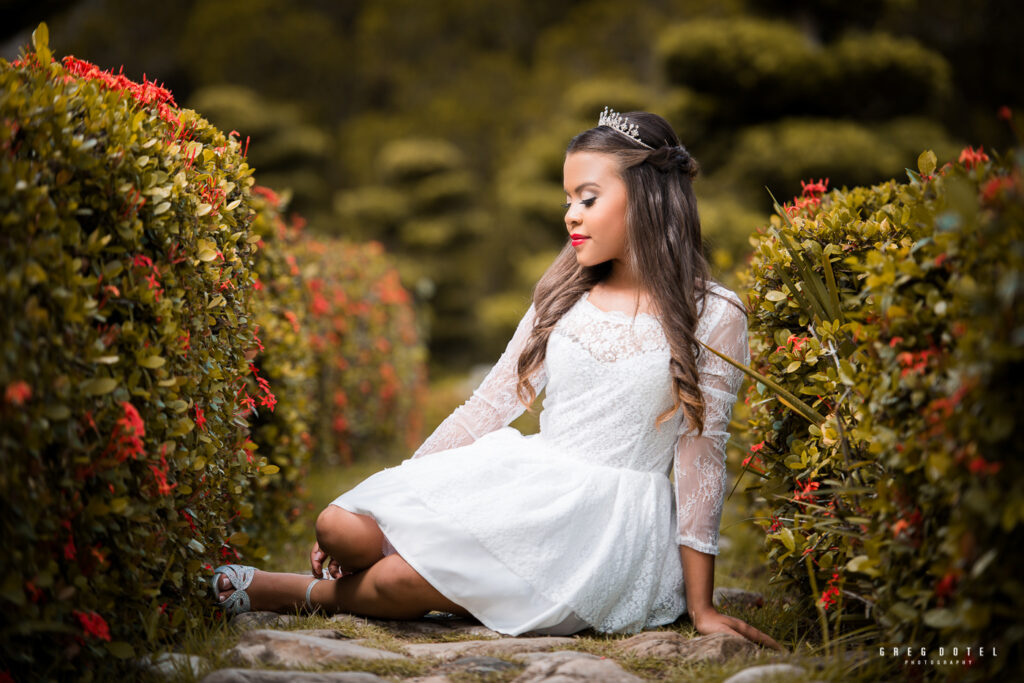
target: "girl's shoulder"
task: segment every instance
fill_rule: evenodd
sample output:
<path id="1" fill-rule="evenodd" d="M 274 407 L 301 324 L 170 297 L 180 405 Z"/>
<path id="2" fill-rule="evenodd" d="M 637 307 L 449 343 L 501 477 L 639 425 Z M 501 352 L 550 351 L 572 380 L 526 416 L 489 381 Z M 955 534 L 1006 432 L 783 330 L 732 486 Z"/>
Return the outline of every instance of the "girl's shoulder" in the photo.
<path id="1" fill-rule="evenodd" d="M 707 301 L 705 303 L 706 310 L 716 309 L 725 306 L 736 309 L 737 305 L 741 311 L 746 312 L 746 307 L 738 294 L 716 281 L 710 280 L 705 283 L 705 289 Z"/>

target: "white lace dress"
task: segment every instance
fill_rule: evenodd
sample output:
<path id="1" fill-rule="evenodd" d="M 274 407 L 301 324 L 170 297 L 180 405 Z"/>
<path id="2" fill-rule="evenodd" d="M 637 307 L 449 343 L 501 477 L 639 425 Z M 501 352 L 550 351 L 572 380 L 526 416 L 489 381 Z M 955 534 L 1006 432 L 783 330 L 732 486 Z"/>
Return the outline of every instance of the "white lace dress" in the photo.
<path id="1" fill-rule="evenodd" d="M 516 395 L 516 365 L 535 318 L 532 305 L 500 359 L 467 402 L 455 410 L 407 461 L 377 473 L 333 501 L 334 505 L 375 518 L 386 537 L 385 552 L 397 552 L 437 590 L 496 631 L 516 635 L 527 632 L 567 634 L 589 627 L 606 632 L 629 632 L 673 622 L 686 610 L 679 544 L 715 555 L 726 480 L 725 453 L 727 427 L 743 374 L 703 348 L 697 361 L 706 408 L 704 435 L 695 438 L 679 411 L 658 428 L 654 420 L 672 405 L 668 344 L 657 317 L 602 311 L 583 297 L 558 322 L 549 339 L 544 367 L 532 380 L 538 392 L 546 387 L 538 434 L 525 436 L 507 425 L 524 411 Z M 749 364 L 746 316 L 721 297 L 739 301 L 735 294 L 715 283 L 696 331 L 700 341 L 745 364 Z"/>

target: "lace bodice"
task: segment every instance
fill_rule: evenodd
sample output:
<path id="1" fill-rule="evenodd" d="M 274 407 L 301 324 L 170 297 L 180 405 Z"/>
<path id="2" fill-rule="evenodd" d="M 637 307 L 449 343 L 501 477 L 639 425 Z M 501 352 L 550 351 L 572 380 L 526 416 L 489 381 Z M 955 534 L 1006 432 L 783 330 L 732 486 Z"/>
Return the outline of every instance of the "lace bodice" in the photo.
<path id="1" fill-rule="evenodd" d="M 698 368 L 705 405 L 704 434 L 696 436 L 680 410 L 658 428 L 656 418 L 672 406 L 669 345 L 657 316 L 640 314 L 635 317 L 595 307 L 586 294 L 560 319 L 549 338 L 544 366 L 530 380 L 536 390 L 547 389 L 540 417 L 540 437 L 562 455 L 604 466 L 675 475 L 677 543 L 716 555 L 722 506 L 726 485 L 725 449 L 732 410 L 743 376 L 741 372 L 704 348 L 699 351 Z M 444 421 L 414 454 L 413 458 L 470 444 L 483 435 L 508 425 L 525 410 L 516 395 L 517 363 L 534 323 L 534 308 L 530 306 L 503 354 L 470 398 Z M 714 283 L 696 331 L 699 340 L 744 364 L 750 364 L 746 316 L 725 298 L 740 302 L 734 293 Z"/>

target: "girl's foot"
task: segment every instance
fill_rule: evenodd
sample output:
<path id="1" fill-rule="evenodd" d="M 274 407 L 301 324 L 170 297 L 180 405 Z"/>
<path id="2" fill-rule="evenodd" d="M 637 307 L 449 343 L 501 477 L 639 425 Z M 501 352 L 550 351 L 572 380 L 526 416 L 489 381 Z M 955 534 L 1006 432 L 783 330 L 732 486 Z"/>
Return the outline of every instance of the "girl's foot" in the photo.
<path id="1" fill-rule="evenodd" d="M 306 608 L 306 590 L 316 578 L 308 574 L 279 573 L 256 570 L 249 586 L 245 589 L 250 598 L 252 611 L 290 612 L 297 607 Z M 225 601 L 235 590 L 227 576 L 221 573 L 217 578 L 218 596 L 221 602 Z"/>

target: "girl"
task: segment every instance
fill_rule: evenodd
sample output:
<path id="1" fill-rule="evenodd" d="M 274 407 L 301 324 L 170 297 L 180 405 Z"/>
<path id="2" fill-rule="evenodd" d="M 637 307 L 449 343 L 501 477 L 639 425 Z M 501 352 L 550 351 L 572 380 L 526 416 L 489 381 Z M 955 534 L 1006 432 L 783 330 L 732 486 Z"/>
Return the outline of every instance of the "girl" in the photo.
<path id="1" fill-rule="evenodd" d="M 415 618 L 433 609 L 470 616 L 501 633 L 570 634 L 589 627 L 602 632 L 631 632 L 671 623 L 687 611 L 699 633 L 728 632 L 779 649 L 774 639 L 738 619 L 718 613 L 712 605 L 713 571 L 726 478 L 725 455 L 727 428 L 743 375 L 702 345 L 749 364 L 745 310 L 736 295 L 710 279 L 691 182 L 699 168 L 664 118 L 646 112 L 618 115 L 606 108 L 597 125 L 570 141 L 564 163 L 566 246 L 536 286 L 533 301 L 500 359 L 470 399 L 445 420 L 408 461 L 374 475 L 339 497 L 319 515 L 311 558 L 313 576 L 262 572 L 232 564 L 217 569 L 212 581 L 223 606 L 230 613 L 256 608 L 283 612 L 302 605 L 383 618 Z M 539 434 L 526 436 L 508 426 L 545 387 Z"/>

